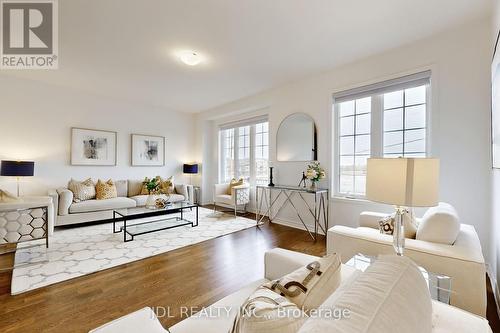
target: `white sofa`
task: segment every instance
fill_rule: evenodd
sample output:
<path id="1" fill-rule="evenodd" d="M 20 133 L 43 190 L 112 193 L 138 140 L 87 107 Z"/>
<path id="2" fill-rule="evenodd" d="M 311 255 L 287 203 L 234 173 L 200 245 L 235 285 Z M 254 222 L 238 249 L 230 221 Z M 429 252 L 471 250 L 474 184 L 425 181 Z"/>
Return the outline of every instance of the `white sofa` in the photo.
<path id="1" fill-rule="evenodd" d="M 142 184 L 142 180 L 125 180 L 121 181 L 114 181 L 117 186 L 118 197 L 104 200 L 88 200 L 77 203 L 73 202 L 73 194 L 68 188 L 49 189 L 49 194 L 52 198 L 54 204 L 55 218 L 55 226 L 68 225 L 89 222 L 103 221 L 112 219 L 112 212 L 116 209 L 130 208 L 145 205 L 148 195 L 141 195 Z M 193 186 L 189 185 L 175 184 L 175 193 L 171 194 L 169 198 L 170 202 L 186 201 L 193 202 Z M 158 198 L 167 198 L 159 194 Z"/>
<path id="2" fill-rule="evenodd" d="M 277 248 L 267 252 L 265 256 L 265 277 L 216 302 L 199 314 L 190 317 L 177 323 L 168 330 L 172 333 L 225 333 L 229 331 L 239 308 L 258 286 L 265 282 L 279 278 L 317 259 L 317 257 Z M 432 300 L 432 318 L 433 332 L 440 333 L 450 332 L 457 333 L 463 332 L 492 333 L 488 323 L 485 319 L 457 308 Z M 93 333 L 130 333 L 134 332 L 155 333 L 163 333 L 167 332 L 159 322 L 151 308 L 144 308 L 135 312 L 115 320 L 91 331 Z M 354 268 L 342 264 L 341 279 L 343 284 L 355 272 Z M 217 309 L 231 309 L 229 315 L 211 316 L 206 317 L 206 313 L 222 313 Z"/>
<path id="3" fill-rule="evenodd" d="M 228 194 L 230 183 L 223 184 L 214 184 L 214 193 L 213 198 L 214 206 L 214 210 L 216 210 L 216 206 L 217 204 L 229 207 L 234 210 L 234 215 L 236 216 L 238 211 L 238 207 L 243 207 L 243 212 L 246 212 L 246 206 L 250 200 L 250 185 L 246 183 L 242 185 L 234 186 L 231 189 L 231 194 Z"/>
<path id="4" fill-rule="evenodd" d="M 461 224 L 458 236 L 453 245 L 442 244 L 413 239 L 405 239 L 405 246 L 404 255 L 410 257 L 419 265 L 432 272 L 446 275 L 452 278 L 451 284 L 452 292 L 450 299 L 450 304 L 475 314 L 485 317 L 487 300 L 486 291 L 486 270 L 480 242 L 474 227 L 470 225 Z M 328 230 L 327 239 L 327 253 L 340 253 L 343 264 L 357 253 L 374 256 L 394 253 L 392 235 L 380 234 L 379 229 L 379 220 L 388 214 L 369 212 L 363 212 L 359 219 L 359 227 L 355 228 L 337 225 Z"/>

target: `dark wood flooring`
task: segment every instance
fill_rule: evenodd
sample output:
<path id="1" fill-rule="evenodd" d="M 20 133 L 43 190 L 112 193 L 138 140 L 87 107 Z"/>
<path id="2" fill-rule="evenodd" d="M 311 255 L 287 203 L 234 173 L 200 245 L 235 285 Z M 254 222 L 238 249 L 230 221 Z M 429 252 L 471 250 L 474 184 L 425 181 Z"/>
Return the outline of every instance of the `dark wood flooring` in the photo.
<path id="1" fill-rule="evenodd" d="M 266 222 L 264 226 L 248 229 L 142 260 L 53 285 L 16 296 L 10 296 L 10 283 L 11 277 L 9 273 L 0 274 L 0 332 L 86 332 L 107 322 L 144 307 L 164 307 L 170 309 L 170 316 L 161 319 L 162 324 L 168 327 L 183 319 L 180 312 L 181 306 L 196 307 L 207 306 L 253 281 L 263 277 L 263 253 L 275 246 L 316 255 L 324 255 L 326 250 L 324 236 L 314 243 L 305 231 Z M 495 332 L 500 332 L 491 289 L 488 294 L 488 317 Z"/>

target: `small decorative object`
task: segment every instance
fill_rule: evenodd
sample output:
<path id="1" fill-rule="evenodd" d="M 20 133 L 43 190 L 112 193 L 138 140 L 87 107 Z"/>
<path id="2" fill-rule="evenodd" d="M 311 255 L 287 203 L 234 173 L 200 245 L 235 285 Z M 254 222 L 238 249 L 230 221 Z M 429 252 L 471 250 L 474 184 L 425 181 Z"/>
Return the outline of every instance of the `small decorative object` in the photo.
<path id="1" fill-rule="evenodd" d="M 116 166 L 116 154 L 117 132 L 78 128 L 71 128 L 71 165 L 105 166 Z"/>
<path id="2" fill-rule="evenodd" d="M 305 175 L 311 182 L 311 187 L 312 189 L 316 188 L 316 183 L 325 178 L 326 177 L 325 170 L 321 167 L 319 162 L 315 161 L 310 164 L 309 164 L 305 173 Z"/>
<path id="3" fill-rule="evenodd" d="M 306 186 L 306 184 L 307 178 L 304 171 L 303 173 L 302 171 L 302 176 L 301 180 L 298 185 L 300 187 L 302 186 L 304 189 Z"/>
<path id="4" fill-rule="evenodd" d="M 145 185 L 147 189 L 149 194 L 147 199 L 146 202 L 146 208 L 152 209 L 156 209 L 156 199 L 157 199 L 155 194 L 158 193 L 160 183 L 159 182 L 158 178 L 152 178 L 152 179 L 144 181 L 142 185 Z"/>
<path id="5" fill-rule="evenodd" d="M 34 175 L 34 162 L 30 161 L 13 161 L 3 160 L 1 163 L 0 176 L 5 176 L 16 177 L 17 185 L 17 197 L 21 196 L 20 195 L 19 184 L 20 177 L 28 177 Z"/>
<path id="6" fill-rule="evenodd" d="M 157 209 L 161 209 L 165 208 L 168 204 L 168 199 L 158 198 L 155 201 L 155 205 Z"/>
<path id="7" fill-rule="evenodd" d="M 132 166 L 165 166 L 165 137 L 159 136 L 132 134 L 132 146 L 131 156 Z"/>
<path id="8" fill-rule="evenodd" d="M 269 173 L 270 171 L 269 176 L 270 174 L 269 178 L 269 182 L 268 186 L 273 187 L 276 185 L 273 182 L 273 168 L 271 165 L 269 168 Z"/>

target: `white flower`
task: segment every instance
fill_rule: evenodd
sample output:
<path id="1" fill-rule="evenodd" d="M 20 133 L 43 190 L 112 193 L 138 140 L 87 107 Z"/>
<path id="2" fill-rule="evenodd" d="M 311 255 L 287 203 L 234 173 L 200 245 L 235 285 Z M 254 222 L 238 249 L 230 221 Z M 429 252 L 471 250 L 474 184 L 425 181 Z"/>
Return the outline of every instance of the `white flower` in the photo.
<path id="1" fill-rule="evenodd" d="M 317 176 L 317 172 L 313 169 L 307 169 L 306 173 L 306 177 L 309 179 L 315 179 Z"/>

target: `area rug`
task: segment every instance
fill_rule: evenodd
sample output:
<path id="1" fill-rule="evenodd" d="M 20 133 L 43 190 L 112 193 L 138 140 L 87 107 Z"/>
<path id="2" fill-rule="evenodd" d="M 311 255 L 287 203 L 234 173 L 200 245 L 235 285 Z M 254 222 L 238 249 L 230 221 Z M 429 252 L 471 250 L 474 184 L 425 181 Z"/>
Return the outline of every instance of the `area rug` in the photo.
<path id="1" fill-rule="evenodd" d="M 199 223 L 198 227 L 184 226 L 137 236 L 130 242 L 123 242 L 123 233 L 112 233 L 112 223 L 101 224 L 56 230 L 50 240 L 50 246 L 47 250 L 43 245 L 27 248 L 19 247 L 16 252 L 15 265 L 20 267 L 14 269 L 11 286 L 11 294 L 14 295 L 56 283 L 163 253 L 186 246 L 194 244 L 255 226 L 254 220 L 222 213 L 215 213 L 211 210 L 199 207 Z M 184 212 L 185 218 L 194 221 L 195 215 L 194 210 Z M 41 259 L 45 261 L 40 263 Z"/>

